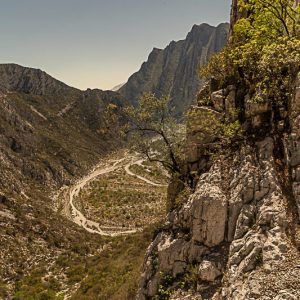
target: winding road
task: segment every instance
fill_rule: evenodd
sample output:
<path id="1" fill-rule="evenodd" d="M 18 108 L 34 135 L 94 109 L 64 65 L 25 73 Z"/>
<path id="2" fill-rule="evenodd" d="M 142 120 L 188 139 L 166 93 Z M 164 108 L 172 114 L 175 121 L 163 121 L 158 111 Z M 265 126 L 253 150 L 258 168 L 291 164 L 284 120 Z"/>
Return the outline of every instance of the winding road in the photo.
<path id="1" fill-rule="evenodd" d="M 142 163 L 146 160 L 144 159 L 140 159 L 127 164 L 124 169 L 128 175 L 133 176 L 151 185 L 156 186 L 164 186 L 164 185 L 156 183 L 155 183 L 151 181 L 146 178 L 136 174 L 129 170 L 132 165 L 142 165 Z"/>
<path id="2" fill-rule="evenodd" d="M 82 212 L 77 209 L 74 203 L 74 199 L 79 196 L 80 191 L 89 183 L 98 177 L 98 176 L 113 172 L 120 168 L 124 168 L 127 174 L 134 177 L 139 179 L 151 185 L 156 186 L 163 186 L 162 184 L 155 183 L 148 179 L 134 173 L 130 169 L 131 166 L 136 164 L 141 165 L 145 159 L 141 159 L 136 156 L 132 156 L 126 157 L 126 156 L 121 159 L 109 162 L 111 165 L 104 167 L 99 165 L 88 175 L 78 180 L 76 184 L 69 188 L 67 195 L 68 199 L 68 204 L 70 208 L 71 212 L 69 216 L 73 222 L 82 227 L 89 232 L 97 234 L 104 236 L 117 236 L 135 233 L 142 230 L 140 229 L 134 229 L 119 227 L 110 227 L 106 226 L 100 227 L 100 224 L 86 218 Z M 129 159 L 130 163 L 124 164 L 124 160 L 125 161 Z"/>

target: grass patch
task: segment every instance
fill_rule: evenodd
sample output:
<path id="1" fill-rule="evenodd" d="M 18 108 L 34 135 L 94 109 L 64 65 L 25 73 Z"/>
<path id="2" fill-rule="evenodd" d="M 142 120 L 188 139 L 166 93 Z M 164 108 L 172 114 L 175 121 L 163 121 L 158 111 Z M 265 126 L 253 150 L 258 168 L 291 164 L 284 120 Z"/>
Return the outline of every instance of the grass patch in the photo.
<path id="1" fill-rule="evenodd" d="M 76 201 L 76 205 L 91 219 L 103 226 L 134 227 L 144 227 L 156 222 L 163 218 L 165 214 L 166 196 L 166 187 L 153 186 L 125 173 L 125 170 L 119 170 L 114 173 L 106 174 L 97 180 L 92 182 L 87 188 L 80 193 L 80 197 Z"/>
<path id="2" fill-rule="evenodd" d="M 109 248 L 89 261 L 87 266 L 88 272 L 87 278 L 82 283 L 78 291 L 71 299 L 76 300 L 90 299 L 129 300 L 135 299 L 142 266 L 144 259 L 145 252 L 153 237 L 154 231 L 157 226 L 154 225 L 149 228 L 145 229 L 144 232 L 125 237 L 121 237 L 114 239 Z"/>

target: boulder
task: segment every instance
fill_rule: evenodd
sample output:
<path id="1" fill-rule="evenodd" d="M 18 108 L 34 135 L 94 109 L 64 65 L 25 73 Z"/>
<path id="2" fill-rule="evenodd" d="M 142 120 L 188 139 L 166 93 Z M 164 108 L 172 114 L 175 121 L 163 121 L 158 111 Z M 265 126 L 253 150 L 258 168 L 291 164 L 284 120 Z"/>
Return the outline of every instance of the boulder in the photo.
<path id="1" fill-rule="evenodd" d="M 227 201 L 226 197 L 218 186 L 213 184 L 208 183 L 204 183 L 201 189 L 196 192 L 192 197 L 191 201 L 192 209 L 189 211 L 193 214 L 190 216 L 192 221 L 192 240 L 202 243 L 206 246 L 211 247 L 218 245 L 224 241 L 226 223 L 227 219 Z"/>
<path id="2" fill-rule="evenodd" d="M 221 272 L 216 266 L 213 262 L 204 260 L 206 261 L 204 261 L 202 262 L 199 267 L 199 279 L 201 279 L 203 281 L 213 282 L 218 277 L 222 274 Z"/>
<path id="3" fill-rule="evenodd" d="M 215 109 L 220 112 L 224 111 L 225 107 L 225 97 L 224 92 L 223 90 L 219 90 L 214 92 L 211 94 L 211 101 L 213 105 L 214 109 Z"/>

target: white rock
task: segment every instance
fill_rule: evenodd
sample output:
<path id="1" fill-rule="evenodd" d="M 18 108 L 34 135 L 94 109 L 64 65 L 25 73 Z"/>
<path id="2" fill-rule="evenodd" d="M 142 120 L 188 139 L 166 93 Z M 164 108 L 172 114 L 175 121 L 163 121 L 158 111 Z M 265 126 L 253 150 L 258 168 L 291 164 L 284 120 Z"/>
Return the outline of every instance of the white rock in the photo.
<path id="1" fill-rule="evenodd" d="M 222 274 L 220 271 L 213 262 L 209 261 L 204 261 L 200 264 L 199 269 L 199 278 L 204 281 L 212 282 L 218 277 Z"/>

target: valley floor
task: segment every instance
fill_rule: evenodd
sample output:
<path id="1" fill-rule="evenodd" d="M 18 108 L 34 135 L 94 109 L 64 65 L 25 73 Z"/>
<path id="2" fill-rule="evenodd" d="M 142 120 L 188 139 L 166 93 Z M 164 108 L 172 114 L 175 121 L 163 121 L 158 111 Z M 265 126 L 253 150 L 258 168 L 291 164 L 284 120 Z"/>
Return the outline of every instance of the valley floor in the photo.
<path id="1" fill-rule="evenodd" d="M 61 202 L 63 208 L 62 213 L 75 223 L 91 233 L 95 233 L 104 236 L 118 236 L 126 234 L 131 234 L 142 230 L 144 226 L 159 220 L 163 216 L 165 211 L 161 209 L 165 204 L 165 198 L 167 178 L 162 172 L 159 166 L 148 164 L 138 153 L 130 154 L 126 151 L 118 155 L 122 158 L 108 160 L 101 162 L 86 176 L 80 179 L 73 186 L 62 188 L 61 194 L 59 194 L 54 198 Z M 83 212 L 84 211 L 92 218 L 97 220 L 97 222 L 87 218 Z"/>
<path id="2" fill-rule="evenodd" d="M 26 212 L 19 216 L 15 214 L 0 216 L 6 222 L 1 233 L 1 240 L 9 239 L 9 228 L 14 228 L 14 217 L 24 226 L 22 219 L 30 219 L 32 223 L 38 222 L 43 223 L 41 231 L 37 232 L 36 225 L 28 224 L 27 237 L 20 238 L 19 249 L 13 248 L 19 238 L 12 237 L 11 242 L 1 256 L 3 280 L 0 280 L 0 299 L 32 300 L 50 299 L 133 299 L 136 292 L 145 252 L 153 237 L 154 232 L 159 225 L 165 215 L 166 193 L 168 178 L 158 165 L 150 164 L 143 159 L 139 154 L 122 151 L 104 159 L 86 175 L 79 179 L 72 185 L 64 187 L 55 193 L 50 204 L 55 213 L 48 211 L 44 216 L 39 213 L 35 216 L 30 215 Z M 29 263 L 22 266 L 22 261 L 26 258 Z M 45 230 L 55 238 L 45 236 Z M 10 253 L 15 253 L 15 258 L 10 258 Z M 14 264 L 9 263 L 11 259 L 15 260 Z M 7 219 L 11 221 L 11 225 L 8 224 Z"/>

